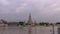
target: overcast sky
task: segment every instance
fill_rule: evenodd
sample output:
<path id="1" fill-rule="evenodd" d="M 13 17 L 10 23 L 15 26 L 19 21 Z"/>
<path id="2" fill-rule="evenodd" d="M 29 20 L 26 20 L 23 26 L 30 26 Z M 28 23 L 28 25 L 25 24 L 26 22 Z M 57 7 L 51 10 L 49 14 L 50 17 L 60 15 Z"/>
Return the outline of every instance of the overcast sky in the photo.
<path id="1" fill-rule="evenodd" d="M 48 22 L 60 22 L 60 0 L 0 0 L 0 19 L 3 19 L 9 21 L 26 21 L 28 18 L 29 13 L 31 13 L 33 21 L 35 20 L 39 22 L 43 22 L 41 21 Z"/>

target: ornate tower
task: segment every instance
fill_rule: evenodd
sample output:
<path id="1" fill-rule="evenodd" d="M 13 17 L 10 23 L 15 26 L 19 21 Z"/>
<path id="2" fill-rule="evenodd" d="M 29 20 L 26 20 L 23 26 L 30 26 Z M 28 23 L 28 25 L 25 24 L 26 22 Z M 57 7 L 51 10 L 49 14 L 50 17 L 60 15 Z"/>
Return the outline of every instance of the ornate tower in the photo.
<path id="1" fill-rule="evenodd" d="M 30 24 L 34 23 L 33 22 L 31 17 L 31 13 L 30 12 L 29 17 L 27 23 Z"/>

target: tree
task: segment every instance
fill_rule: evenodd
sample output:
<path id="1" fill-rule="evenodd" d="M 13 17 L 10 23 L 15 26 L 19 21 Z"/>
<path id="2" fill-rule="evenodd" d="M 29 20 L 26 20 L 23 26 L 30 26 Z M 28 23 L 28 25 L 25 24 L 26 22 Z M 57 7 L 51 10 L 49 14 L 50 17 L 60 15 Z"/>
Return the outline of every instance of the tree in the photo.
<path id="1" fill-rule="evenodd" d="M 44 26 L 49 26 L 49 23 L 47 22 L 40 22 L 39 25 L 43 26 L 46 25 Z"/>
<path id="2" fill-rule="evenodd" d="M 27 23 L 24 25 L 32 25 L 28 23 Z"/>
<path id="3" fill-rule="evenodd" d="M 23 26 L 25 23 L 26 22 L 18 22 L 20 23 L 18 24 Z"/>

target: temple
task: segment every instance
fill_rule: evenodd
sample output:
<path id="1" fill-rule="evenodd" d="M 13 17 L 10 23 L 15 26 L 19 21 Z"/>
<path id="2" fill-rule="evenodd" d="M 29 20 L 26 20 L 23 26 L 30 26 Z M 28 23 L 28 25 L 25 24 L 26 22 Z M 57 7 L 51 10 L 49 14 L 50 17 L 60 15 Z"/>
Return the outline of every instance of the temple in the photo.
<path id="1" fill-rule="evenodd" d="M 3 26 L 7 26 L 7 21 L 6 21 L 2 19 L 0 19 L 0 27 Z"/>
<path id="2" fill-rule="evenodd" d="M 31 25 L 33 22 L 31 17 L 31 13 L 30 12 L 29 17 L 27 23 Z"/>

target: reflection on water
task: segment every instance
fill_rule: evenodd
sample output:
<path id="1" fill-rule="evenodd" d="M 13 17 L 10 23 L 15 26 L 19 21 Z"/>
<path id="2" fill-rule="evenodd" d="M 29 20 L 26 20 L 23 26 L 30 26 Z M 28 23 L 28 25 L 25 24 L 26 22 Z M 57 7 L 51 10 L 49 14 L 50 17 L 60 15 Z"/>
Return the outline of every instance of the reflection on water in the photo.
<path id="1" fill-rule="evenodd" d="M 0 27 L 0 34 L 28 34 L 29 28 L 30 27 Z M 31 34 L 49 34 L 53 33 L 50 31 L 53 29 L 50 27 L 32 27 L 32 31 Z M 43 32 L 44 32 L 45 33 L 43 33 Z"/>
<path id="2" fill-rule="evenodd" d="M 25 26 L 25 28 L 23 27 L 0 27 L 0 34 L 25 34 L 26 33 L 27 34 L 27 30 Z"/>

